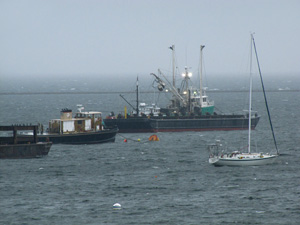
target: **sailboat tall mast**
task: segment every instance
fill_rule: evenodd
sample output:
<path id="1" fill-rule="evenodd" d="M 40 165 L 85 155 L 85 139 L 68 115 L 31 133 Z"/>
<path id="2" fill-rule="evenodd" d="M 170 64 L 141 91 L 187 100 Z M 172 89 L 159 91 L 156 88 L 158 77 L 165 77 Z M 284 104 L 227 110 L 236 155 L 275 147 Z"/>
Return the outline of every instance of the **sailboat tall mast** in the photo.
<path id="1" fill-rule="evenodd" d="M 251 151 L 251 123 L 252 107 L 252 36 L 251 34 L 250 51 L 250 79 L 249 96 L 249 117 L 248 124 L 249 122 L 248 131 L 248 153 L 252 152 Z"/>
<path id="2" fill-rule="evenodd" d="M 200 72 L 199 77 L 200 75 L 199 80 L 200 84 L 199 84 L 200 100 L 200 105 L 202 108 L 203 101 L 202 94 L 203 96 L 202 89 L 203 91 L 202 81 L 202 77 L 203 61 L 203 48 L 206 46 L 202 45 L 200 47 Z"/>

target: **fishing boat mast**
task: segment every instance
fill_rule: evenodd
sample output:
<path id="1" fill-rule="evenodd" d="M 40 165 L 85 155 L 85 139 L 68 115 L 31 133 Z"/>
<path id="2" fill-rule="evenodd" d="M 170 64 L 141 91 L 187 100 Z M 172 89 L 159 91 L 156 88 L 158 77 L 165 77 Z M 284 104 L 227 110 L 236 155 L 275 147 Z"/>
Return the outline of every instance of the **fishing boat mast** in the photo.
<path id="1" fill-rule="evenodd" d="M 139 90 L 138 87 L 139 89 L 138 84 L 139 86 L 138 81 L 138 77 L 137 75 L 136 88 L 136 108 L 137 116 L 139 116 L 139 95 L 138 92 Z"/>
<path id="2" fill-rule="evenodd" d="M 171 45 L 173 46 L 169 47 L 172 51 L 172 89 L 175 89 L 176 91 L 176 86 L 175 71 L 175 45 Z M 174 100 L 173 105 L 176 109 L 177 105 L 176 100 L 175 102 Z M 174 99 L 175 95 L 173 92 L 173 97 Z"/>
<path id="3" fill-rule="evenodd" d="M 186 65 L 185 70 L 182 74 L 183 79 L 183 83 L 181 84 L 180 95 L 182 95 L 184 100 L 182 105 L 183 107 L 187 107 L 189 113 L 191 111 L 190 108 L 190 95 L 189 84 L 189 80 L 192 75 L 192 73 L 188 71 L 188 69 Z M 179 106 L 180 108 L 180 105 Z"/>
<path id="4" fill-rule="evenodd" d="M 173 45 L 169 48 L 172 50 L 172 67 L 173 81 L 173 86 L 174 88 L 176 84 L 175 81 L 175 45 Z"/>
<path id="5" fill-rule="evenodd" d="M 200 67 L 199 82 L 200 82 L 199 87 L 200 100 L 200 104 L 201 108 L 203 104 L 203 96 L 202 89 L 203 91 L 202 78 L 203 58 L 203 49 L 205 46 L 206 45 L 201 45 L 200 48 Z"/>

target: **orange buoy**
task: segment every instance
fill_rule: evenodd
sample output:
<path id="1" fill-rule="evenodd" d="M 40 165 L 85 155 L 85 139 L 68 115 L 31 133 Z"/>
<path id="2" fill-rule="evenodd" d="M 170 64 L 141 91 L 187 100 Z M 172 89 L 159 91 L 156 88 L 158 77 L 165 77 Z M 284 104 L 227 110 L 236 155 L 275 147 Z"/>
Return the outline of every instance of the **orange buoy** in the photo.
<path id="1" fill-rule="evenodd" d="M 127 142 L 127 139 L 124 139 L 124 142 Z"/>
<path id="2" fill-rule="evenodd" d="M 149 141 L 159 141 L 159 137 L 158 139 L 157 135 L 153 135 L 149 137 Z"/>

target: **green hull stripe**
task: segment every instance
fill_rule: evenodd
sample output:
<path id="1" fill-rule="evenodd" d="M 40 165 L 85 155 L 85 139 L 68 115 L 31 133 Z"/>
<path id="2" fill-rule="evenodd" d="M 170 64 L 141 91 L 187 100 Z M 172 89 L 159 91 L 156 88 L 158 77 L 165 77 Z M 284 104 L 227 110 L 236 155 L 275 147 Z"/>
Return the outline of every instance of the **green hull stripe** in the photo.
<path id="1" fill-rule="evenodd" d="M 207 113 L 212 114 L 214 113 L 214 106 L 208 106 L 210 107 L 206 107 L 202 108 L 202 115 L 206 115 Z"/>

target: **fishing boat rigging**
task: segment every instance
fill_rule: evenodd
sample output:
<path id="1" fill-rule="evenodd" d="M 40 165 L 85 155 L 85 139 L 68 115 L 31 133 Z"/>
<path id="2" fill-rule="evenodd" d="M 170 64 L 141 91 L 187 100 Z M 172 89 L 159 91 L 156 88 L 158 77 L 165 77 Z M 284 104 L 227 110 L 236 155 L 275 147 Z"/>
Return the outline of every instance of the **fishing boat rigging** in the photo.
<path id="1" fill-rule="evenodd" d="M 182 75 L 182 81 L 179 89 L 174 85 L 176 84 L 175 79 L 175 45 L 169 48 L 172 50 L 173 66 L 173 72 L 172 70 L 173 78 L 173 82 L 170 82 L 160 69 L 158 71 L 158 75 L 152 73 L 150 74 L 154 76 L 155 80 L 158 84 L 158 90 L 162 91 L 166 88 L 171 91 L 172 95 L 171 103 L 164 111 L 169 114 L 176 113 L 180 112 L 182 115 L 191 114 L 201 115 L 212 114 L 214 113 L 214 104 L 212 101 L 208 101 L 208 97 L 205 92 L 205 89 L 203 88 L 202 75 L 203 50 L 205 46 L 203 45 L 200 46 L 200 58 L 199 89 L 193 87 L 191 81 L 192 73 L 189 71 L 187 65 Z"/>

